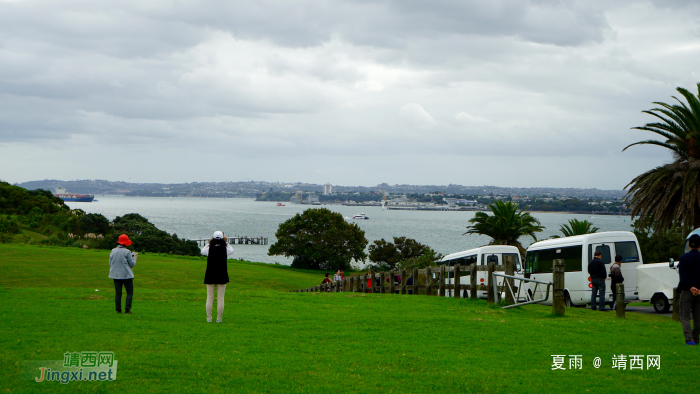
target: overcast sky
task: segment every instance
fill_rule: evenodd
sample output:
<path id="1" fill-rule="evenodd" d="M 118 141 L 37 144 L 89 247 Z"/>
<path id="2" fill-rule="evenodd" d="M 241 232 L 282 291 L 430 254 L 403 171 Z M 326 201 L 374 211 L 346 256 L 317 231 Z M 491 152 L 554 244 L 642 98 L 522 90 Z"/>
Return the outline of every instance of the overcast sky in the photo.
<path id="1" fill-rule="evenodd" d="M 367 185 L 382 183 L 492 185 L 526 187 L 540 186 L 621 189 L 635 176 L 671 159 L 662 147 L 635 147 L 621 153 L 625 145 L 653 137 L 652 133 L 629 129 L 654 120 L 640 111 L 653 108 L 653 101 L 671 102 L 678 86 L 697 92 L 700 73 L 700 1 L 604 1 L 495 0 L 483 1 L 188 1 L 0 0 L 0 179 L 15 182 L 43 179 L 101 179 L 137 182 L 172 182 L 252 180 Z"/>

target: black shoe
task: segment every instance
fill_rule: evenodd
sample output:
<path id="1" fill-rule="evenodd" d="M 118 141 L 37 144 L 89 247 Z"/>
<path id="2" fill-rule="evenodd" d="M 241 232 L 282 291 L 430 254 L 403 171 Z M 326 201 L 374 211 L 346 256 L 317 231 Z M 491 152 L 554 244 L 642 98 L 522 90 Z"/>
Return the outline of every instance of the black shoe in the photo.
<path id="1" fill-rule="evenodd" d="M 132 314 L 132 312 L 130 311 L 126 311 L 125 314 Z"/>
<path id="2" fill-rule="evenodd" d="M 601 312 L 607 312 L 610 310 L 608 309 L 600 309 Z"/>
<path id="3" fill-rule="evenodd" d="M 121 314 L 123 312 L 121 310 L 117 310 L 116 312 L 117 314 Z"/>

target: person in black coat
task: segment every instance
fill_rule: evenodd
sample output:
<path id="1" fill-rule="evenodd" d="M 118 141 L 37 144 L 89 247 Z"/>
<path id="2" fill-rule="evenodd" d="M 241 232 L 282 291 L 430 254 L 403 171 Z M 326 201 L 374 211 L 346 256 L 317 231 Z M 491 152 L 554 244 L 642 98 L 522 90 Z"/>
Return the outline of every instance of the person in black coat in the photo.
<path id="1" fill-rule="evenodd" d="M 678 289 L 680 293 L 680 318 L 687 346 L 688 345 L 697 345 L 699 341 L 700 331 L 700 236 L 695 234 L 688 238 L 688 243 L 691 250 L 681 256 L 678 266 L 678 270 L 680 278 Z M 693 326 L 691 329 L 691 316 L 692 314 Z"/>
<path id="2" fill-rule="evenodd" d="M 229 280 L 227 269 L 227 256 L 233 254 L 233 249 L 227 242 L 225 235 L 220 231 L 216 231 L 209 243 L 202 249 L 201 254 L 207 256 L 207 265 L 204 282 L 207 287 L 207 299 L 206 304 L 207 322 L 212 322 L 212 313 L 215 288 L 217 295 L 217 323 L 221 322 L 223 317 L 225 288 Z"/>
<path id="3" fill-rule="evenodd" d="M 601 260 L 602 254 L 599 250 L 594 253 L 594 259 L 588 264 L 588 272 L 590 276 L 592 284 L 591 303 L 591 309 L 596 311 L 596 296 L 598 293 L 598 305 L 600 311 L 606 311 L 605 306 L 605 292 L 606 288 L 605 284 L 605 280 L 607 276 L 605 267 L 605 263 Z"/>

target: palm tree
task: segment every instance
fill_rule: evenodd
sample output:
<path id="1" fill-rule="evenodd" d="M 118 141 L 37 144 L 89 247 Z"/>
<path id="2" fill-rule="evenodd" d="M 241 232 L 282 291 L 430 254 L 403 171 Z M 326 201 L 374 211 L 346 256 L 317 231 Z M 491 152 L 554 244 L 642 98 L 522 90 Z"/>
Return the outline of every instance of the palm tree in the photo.
<path id="1" fill-rule="evenodd" d="M 649 123 L 642 127 L 634 127 L 634 129 L 649 131 L 661 136 L 663 140 L 645 140 L 626 146 L 623 151 L 632 146 L 641 144 L 661 146 L 671 151 L 673 160 L 670 164 L 661 165 L 634 178 L 626 187 L 628 191 L 625 197 L 630 205 L 632 216 L 639 216 L 638 224 L 650 219 L 657 223 L 657 229 L 663 232 L 673 227 L 674 223 L 680 223 L 685 230 L 700 227 L 700 83 L 697 83 L 698 96 L 680 87 L 676 90 L 686 99 L 687 104 L 672 96 L 679 103 L 672 105 L 660 102 L 653 103 L 662 107 L 642 112 L 659 118 L 660 122 Z"/>
<path id="2" fill-rule="evenodd" d="M 518 239 L 523 236 L 531 236 L 535 242 L 537 239 L 535 233 L 541 232 L 544 228 L 539 221 L 523 210 L 518 210 L 519 206 L 511 202 L 496 201 L 495 203 L 488 205 L 493 215 L 489 215 L 483 212 L 477 212 L 474 218 L 468 221 L 474 225 L 466 227 L 468 230 L 462 235 L 471 234 L 485 235 L 493 238 L 489 245 L 510 245 L 515 246 L 521 251 L 521 255 L 524 255 L 524 249 Z"/>
<path id="3" fill-rule="evenodd" d="M 561 225 L 560 230 L 565 237 L 588 234 L 597 232 L 600 229 L 592 226 L 594 224 L 586 220 L 580 221 L 577 219 L 572 219 L 568 221 L 568 224 Z M 556 235 L 551 238 L 560 238 Z"/>

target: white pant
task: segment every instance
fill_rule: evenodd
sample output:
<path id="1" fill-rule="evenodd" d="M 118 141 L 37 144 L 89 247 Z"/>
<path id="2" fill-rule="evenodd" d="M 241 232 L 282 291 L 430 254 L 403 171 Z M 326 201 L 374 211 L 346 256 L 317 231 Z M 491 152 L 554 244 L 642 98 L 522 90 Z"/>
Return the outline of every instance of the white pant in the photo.
<path id="1" fill-rule="evenodd" d="M 210 320 L 212 319 L 212 311 L 213 307 L 214 297 L 215 288 L 217 288 L 217 321 L 221 321 L 222 319 L 224 308 L 224 297 L 226 285 L 224 284 L 207 284 L 207 296 L 206 307 L 207 319 Z"/>

